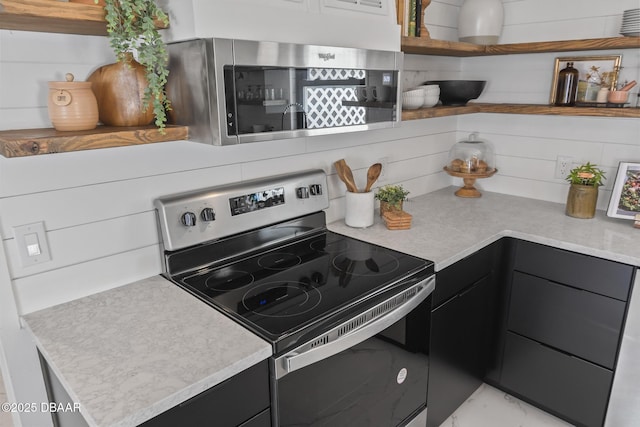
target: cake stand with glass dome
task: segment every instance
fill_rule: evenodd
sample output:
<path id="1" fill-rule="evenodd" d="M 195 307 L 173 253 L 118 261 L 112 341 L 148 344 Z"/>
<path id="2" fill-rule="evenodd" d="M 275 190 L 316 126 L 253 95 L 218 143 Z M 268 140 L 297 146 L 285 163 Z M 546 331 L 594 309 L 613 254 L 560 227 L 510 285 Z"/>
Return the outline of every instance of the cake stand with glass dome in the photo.
<path id="1" fill-rule="evenodd" d="M 476 198 L 482 195 L 474 186 L 477 179 L 486 178 L 490 177 L 496 173 L 494 152 L 490 144 L 486 141 L 478 139 L 477 133 L 472 133 L 467 140 L 460 141 L 453 146 L 449 152 L 449 160 L 447 165 L 443 168 L 449 175 L 462 178 L 464 185 L 455 192 L 455 196 L 467 198 Z"/>

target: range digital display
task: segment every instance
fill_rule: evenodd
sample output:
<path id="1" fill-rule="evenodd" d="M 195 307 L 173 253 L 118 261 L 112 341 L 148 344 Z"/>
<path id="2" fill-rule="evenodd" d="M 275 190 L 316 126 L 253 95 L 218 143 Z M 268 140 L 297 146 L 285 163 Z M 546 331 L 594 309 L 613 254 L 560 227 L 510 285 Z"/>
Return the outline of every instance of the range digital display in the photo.
<path id="1" fill-rule="evenodd" d="M 234 216 L 250 212 L 256 211 L 275 206 L 281 205 L 285 203 L 284 191 L 284 187 L 280 187 L 231 198 L 229 200 L 231 211 L 231 215 Z"/>

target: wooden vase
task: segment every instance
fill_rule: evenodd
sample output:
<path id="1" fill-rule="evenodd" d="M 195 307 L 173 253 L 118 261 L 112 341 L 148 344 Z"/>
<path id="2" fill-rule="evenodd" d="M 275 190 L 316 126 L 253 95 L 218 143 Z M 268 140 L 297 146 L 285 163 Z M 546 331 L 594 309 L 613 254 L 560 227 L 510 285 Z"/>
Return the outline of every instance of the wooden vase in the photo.
<path id="1" fill-rule="evenodd" d="M 401 212 L 403 209 L 403 201 L 401 201 L 396 205 L 391 204 L 388 202 L 380 201 L 380 216 L 383 217 L 385 212 Z"/>
<path id="2" fill-rule="evenodd" d="M 596 207 L 598 195 L 598 186 L 581 185 L 577 184 L 571 184 L 568 194 L 565 213 L 569 216 L 584 219 L 589 219 L 595 216 Z"/>
<path id="3" fill-rule="evenodd" d="M 93 83 L 93 88 L 98 104 L 100 122 L 109 126 L 142 126 L 150 124 L 154 118 L 153 108 L 150 102 L 144 109 L 143 99 L 144 91 L 148 85 L 145 68 L 129 55 L 124 62 L 118 62 L 100 67 L 91 74 L 87 80 Z"/>
<path id="4" fill-rule="evenodd" d="M 93 1 L 95 0 L 68 0 L 68 2 L 73 3 L 77 3 L 91 5 L 103 7 L 106 5 L 105 0 L 99 0 L 97 4 Z"/>

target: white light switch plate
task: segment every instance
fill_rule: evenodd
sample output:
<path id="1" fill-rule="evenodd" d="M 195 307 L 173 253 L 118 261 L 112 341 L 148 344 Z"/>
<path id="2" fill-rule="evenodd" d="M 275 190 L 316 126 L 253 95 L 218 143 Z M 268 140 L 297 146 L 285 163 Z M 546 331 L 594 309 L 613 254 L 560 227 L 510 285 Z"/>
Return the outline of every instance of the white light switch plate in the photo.
<path id="1" fill-rule="evenodd" d="M 13 227 L 13 232 L 18 250 L 21 263 L 23 267 L 26 267 L 52 260 L 46 238 L 46 234 L 43 221 L 35 223 Z"/>

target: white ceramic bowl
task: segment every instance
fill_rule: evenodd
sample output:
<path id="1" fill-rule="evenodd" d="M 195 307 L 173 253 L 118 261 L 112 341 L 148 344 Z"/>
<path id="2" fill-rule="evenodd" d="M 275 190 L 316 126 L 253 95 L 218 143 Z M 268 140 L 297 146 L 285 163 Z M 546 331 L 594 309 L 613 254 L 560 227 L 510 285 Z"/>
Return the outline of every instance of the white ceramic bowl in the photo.
<path id="1" fill-rule="evenodd" d="M 419 88 L 414 88 L 403 92 L 403 98 L 406 94 L 406 96 L 419 96 L 424 94 L 424 93 L 423 89 Z"/>
<path id="2" fill-rule="evenodd" d="M 423 107 L 427 108 L 435 106 L 439 101 L 439 94 L 433 95 L 432 96 L 431 94 L 424 97 L 422 108 Z"/>
<path id="3" fill-rule="evenodd" d="M 417 93 L 409 93 L 414 91 L 404 92 L 402 99 L 402 109 L 415 109 L 419 108 L 423 105 L 424 101 L 424 95 L 422 91 L 417 91 Z"/>
<path id="4" fill-rule="evenodd" d="M 417 88 L 422 89 L 428 92 L 440 92 L 440 88 L 439 85 L 419 85 L 421 86 L 417 86 Z"/>

